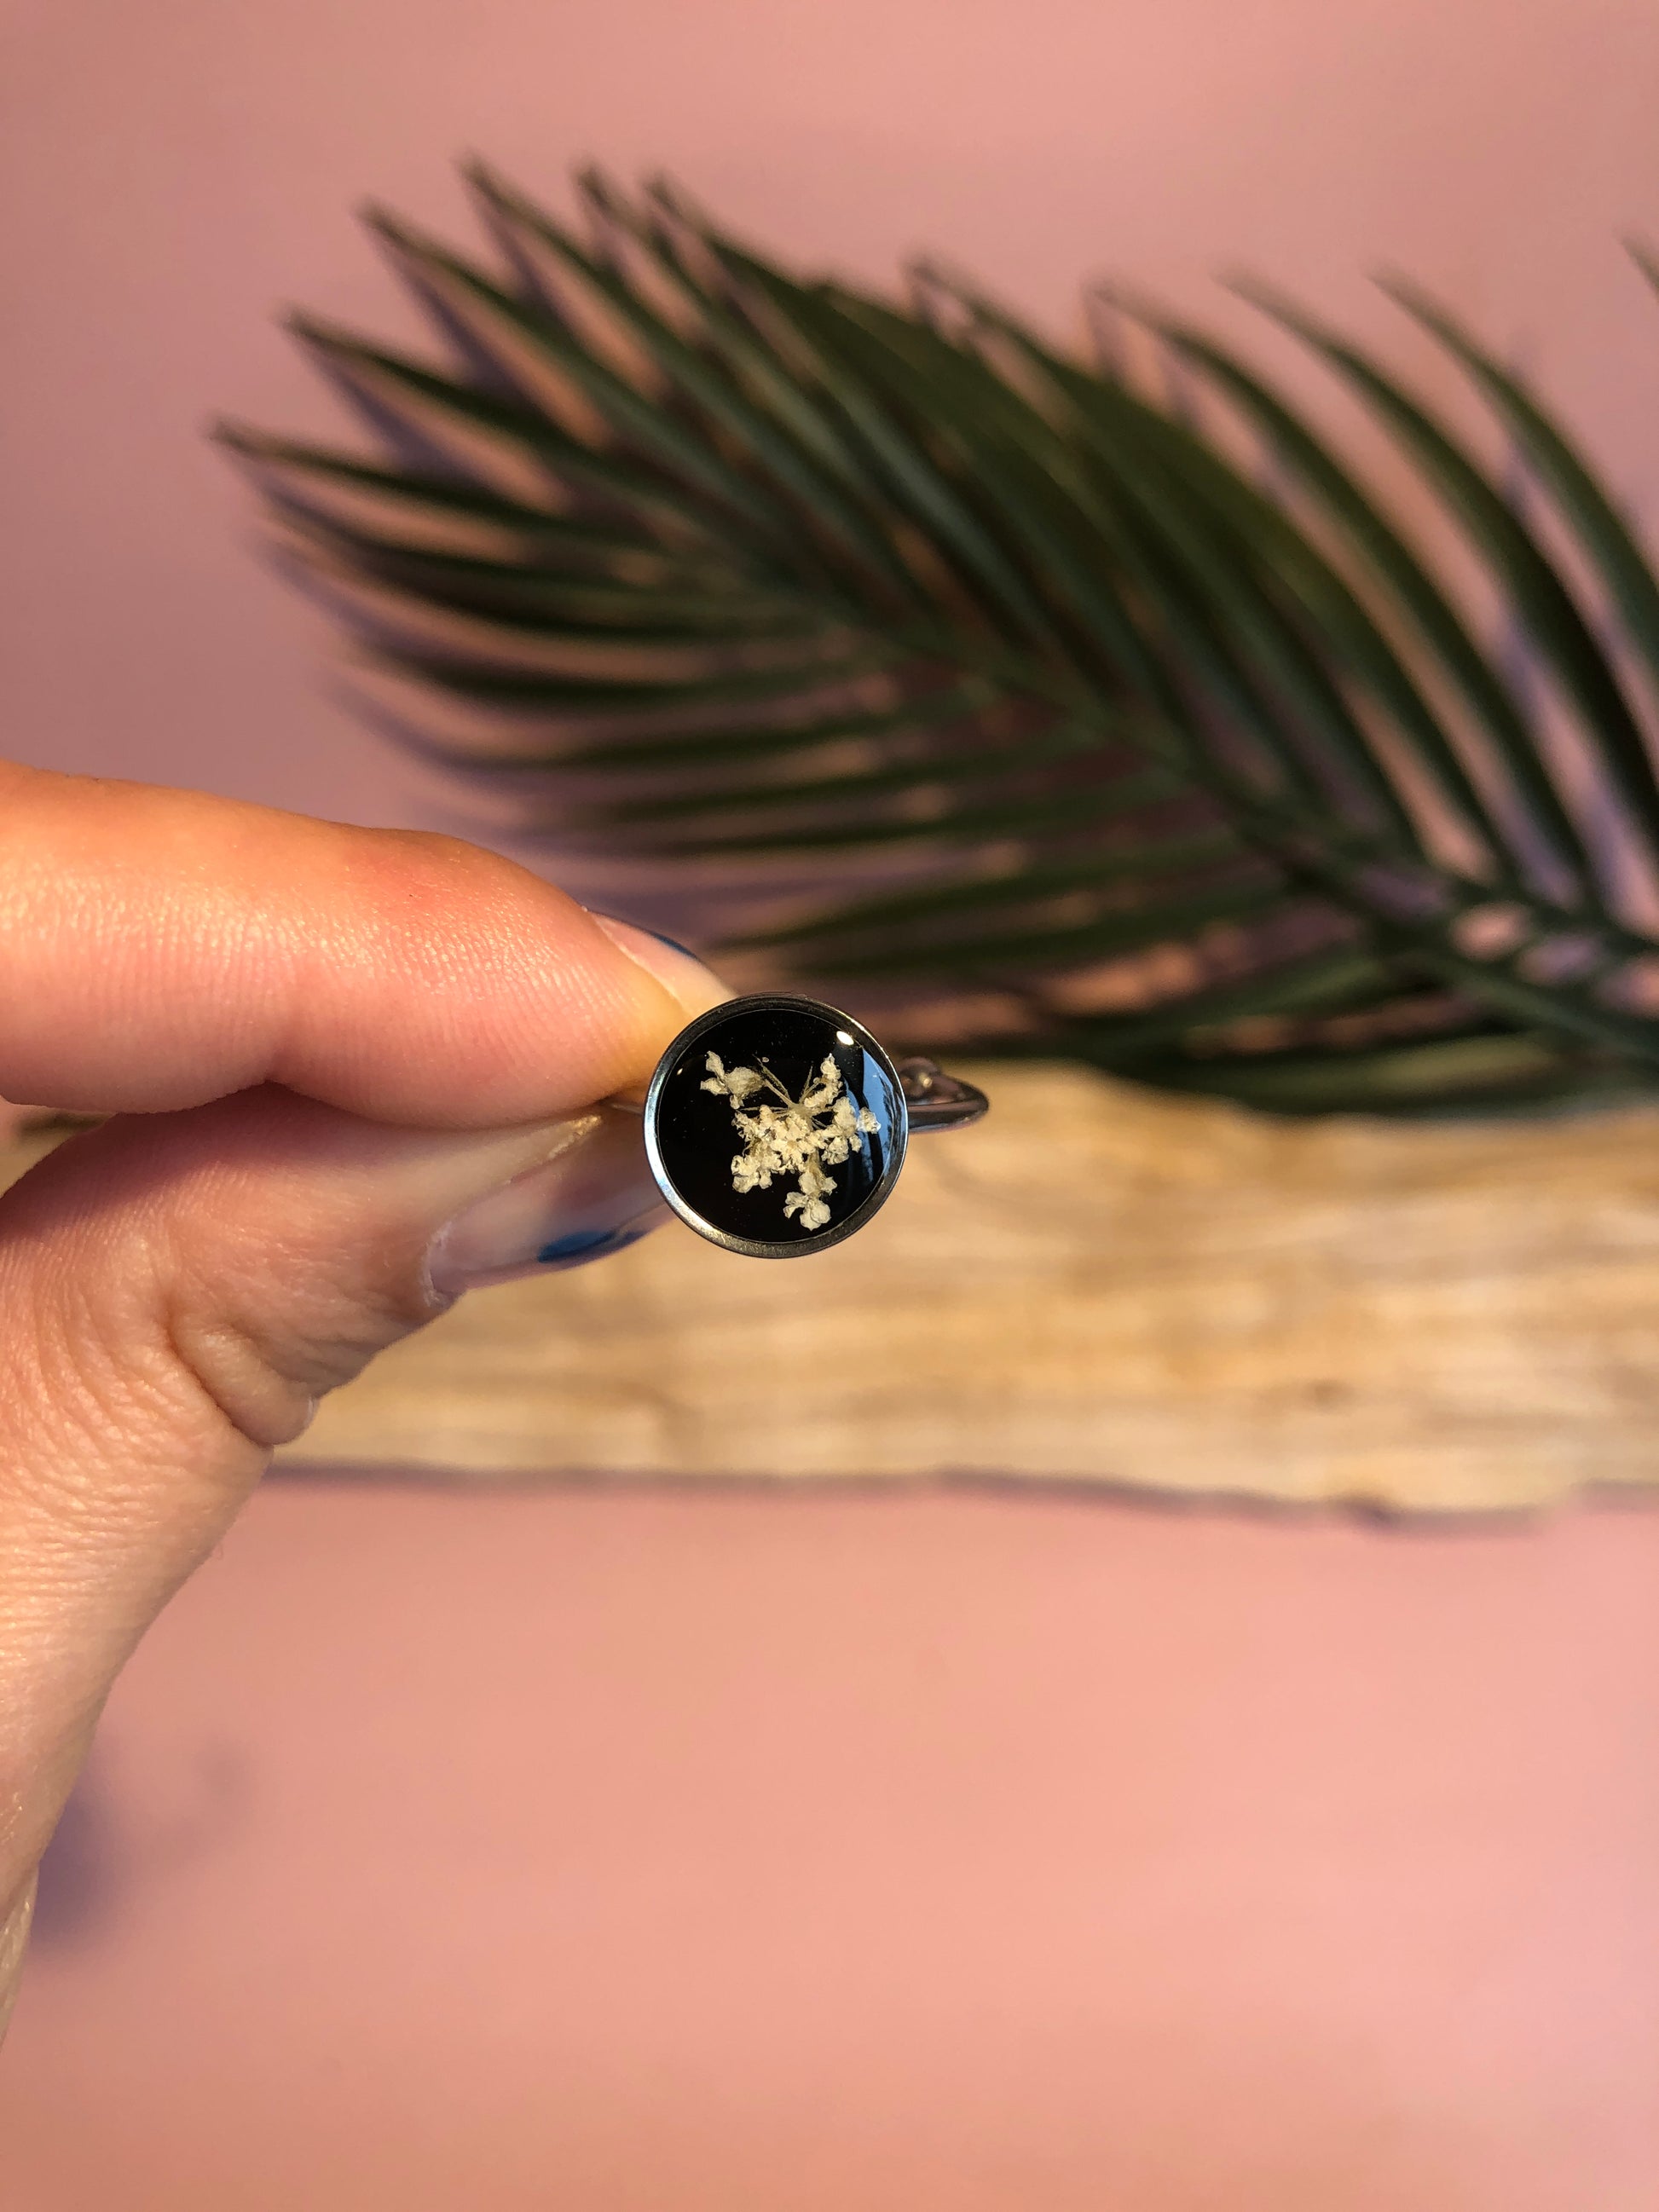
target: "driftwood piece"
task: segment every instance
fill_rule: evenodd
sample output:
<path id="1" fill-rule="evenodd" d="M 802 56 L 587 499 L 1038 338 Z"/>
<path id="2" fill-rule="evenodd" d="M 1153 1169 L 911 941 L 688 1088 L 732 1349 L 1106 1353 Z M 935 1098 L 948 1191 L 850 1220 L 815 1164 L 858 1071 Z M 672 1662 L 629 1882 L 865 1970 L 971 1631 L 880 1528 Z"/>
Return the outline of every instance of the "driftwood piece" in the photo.
<path id="1" fill-rule="evenodd" d="M 1276 1123 L 1214 1103 L 1165 1099 L 1068 1068 L 981 1070 L 995 1109 L 976 1129 L 916 1143 L 898 1192 L 868 1231 L 799 1266 L 734 1259 L 676 1225 L 601 1266 L 476 1294 L 327 1401 L 288 1462 L 396 1466 L 478 1480 L 562 1476 L 900 1480 L 977 1476 L 1460 1511 L 1543 1504 L 1585 1486 L 1659 1480 L 1659 1111 L 1522 1123 L 1399 1126 L 1350 1119 Z M 35 1133 L 0 1152 L 3 1183 L 53 1140 Z"/>
<path id="2" fill-rule="evenodd" d="M 1589 1484 L 1644 1484 L 1659 1476 L 1659 1112 L 1518 1124 L 1404 1127 L 1353 1120 L 1278 1123 L 1210 1103 L 1171 1101 L 1066 1068 L 985 1070 L 995 1110 L 978 1129 L 916 1143 L 899 1191 L 867 1232 L 799 1265 L 744 1261 L 708 1246 L 677 1224 L 604 1265 L 476 1295 L 328 1401 L 290 1461 L 392 1463 L 476 1475 L 911 1480 L 969 1474 L 1457 1510 L 1540 1504 Z"/>

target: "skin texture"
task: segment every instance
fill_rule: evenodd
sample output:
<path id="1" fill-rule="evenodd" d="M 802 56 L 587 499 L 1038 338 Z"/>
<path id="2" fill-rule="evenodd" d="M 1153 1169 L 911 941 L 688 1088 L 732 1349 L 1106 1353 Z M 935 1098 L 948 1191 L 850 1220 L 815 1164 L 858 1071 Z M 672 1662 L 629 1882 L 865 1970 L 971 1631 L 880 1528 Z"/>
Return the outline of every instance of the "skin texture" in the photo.
<path id="1" fill-rule="evenodd" d="M 115 1117 L 53 1152 L 0 1199 L 0 2023 L 15 1991 L 37 1868 L 114 1675 L 167 1598 L 219 1540 L 276 1445 L 302 1431 L 319 1396 L 445 1306 L 426 1265 L 436 1234 L 459 1211 L 550 1157 L 575 1114 L 642 1084 L 671 1036 L 721 989 L 691 963 L 608 930 L 559 891 L 501 858 L 444 837 L 348 829 L 195 794 L 0 767 L 0 1095 Z"/>

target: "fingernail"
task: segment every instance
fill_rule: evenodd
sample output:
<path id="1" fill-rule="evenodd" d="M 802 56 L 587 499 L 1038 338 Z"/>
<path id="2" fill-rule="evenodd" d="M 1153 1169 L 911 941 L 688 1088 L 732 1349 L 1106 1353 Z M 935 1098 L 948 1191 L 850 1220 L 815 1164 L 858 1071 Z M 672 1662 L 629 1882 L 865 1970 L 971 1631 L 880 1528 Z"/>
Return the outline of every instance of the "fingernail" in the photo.
<path id="1" fill-rule="evenodd" d="M 690 1018 L 737 994 L 690 951 L 665 936 L 613 916 L 592 911 L 592 918 L 631 959 L 648 972 L 684 1006 Z"/>
<path id="2" fill-rule="evenodd" d="M 433 1287 L 444 1297 L 525 1275 L 582 1265 L 626 1248 L 670 1217 L 647 1163 L 639 1115 L 606 1104 L 568 1122 L 562 1139 L 541 1164 L 465 1209 L 441 1230 L 428 1253 L 428 1267 Z"/>

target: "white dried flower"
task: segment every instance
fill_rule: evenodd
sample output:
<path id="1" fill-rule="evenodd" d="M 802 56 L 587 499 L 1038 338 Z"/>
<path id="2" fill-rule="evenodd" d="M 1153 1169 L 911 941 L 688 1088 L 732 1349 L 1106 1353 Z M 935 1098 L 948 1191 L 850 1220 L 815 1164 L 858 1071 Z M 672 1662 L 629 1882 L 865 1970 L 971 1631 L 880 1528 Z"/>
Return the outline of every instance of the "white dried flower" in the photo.
<path id="1" fill-rule="evenodd" d="M 838 1187 L 825 1168 L 843 1164 L 880 1125 L 872 1112 L 853 1103 L 833 1056 L 827 1056 L 796 1099 L 769 1069 L 726 1068 L 719 1055 L 709 1051 L 705 1064 L 709 1074 L 700 1088 L 732 1102 L 733 1122 L 745 1148 L 731 1161 L 733 1189 L 739 1193 L 770 1188 L 774 1175 L 798 1177 L 798 1188 L 784 1199 L 785 1218 L 798 1218 L 800 1228 L 811 1232 L 828 1224 L 831 1213 L 826 1199 Z M 781 1109 L 769 1102 L 750 1103 L 763 1090 L 770 1090 L 781 1103 Z"/>

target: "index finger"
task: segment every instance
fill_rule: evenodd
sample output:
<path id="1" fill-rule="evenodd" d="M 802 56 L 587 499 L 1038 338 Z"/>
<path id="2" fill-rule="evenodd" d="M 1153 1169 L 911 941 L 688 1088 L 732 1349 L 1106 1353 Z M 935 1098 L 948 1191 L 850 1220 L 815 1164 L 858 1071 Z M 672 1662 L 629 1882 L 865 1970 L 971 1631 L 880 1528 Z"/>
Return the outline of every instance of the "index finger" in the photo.
<path id="1" fill-rule="evenodd" d="M 201 794 L 0 765 L 0 1094 L 85 1112 L 171 1110 L 270 1080 L 372 1119 L 434 1127 L 500 1127 L 584 1105 L 641 1082 L 686 1014 L 686 1006 L 568 896 L 504 858 L 450 837 L 346 827 Z"/>

